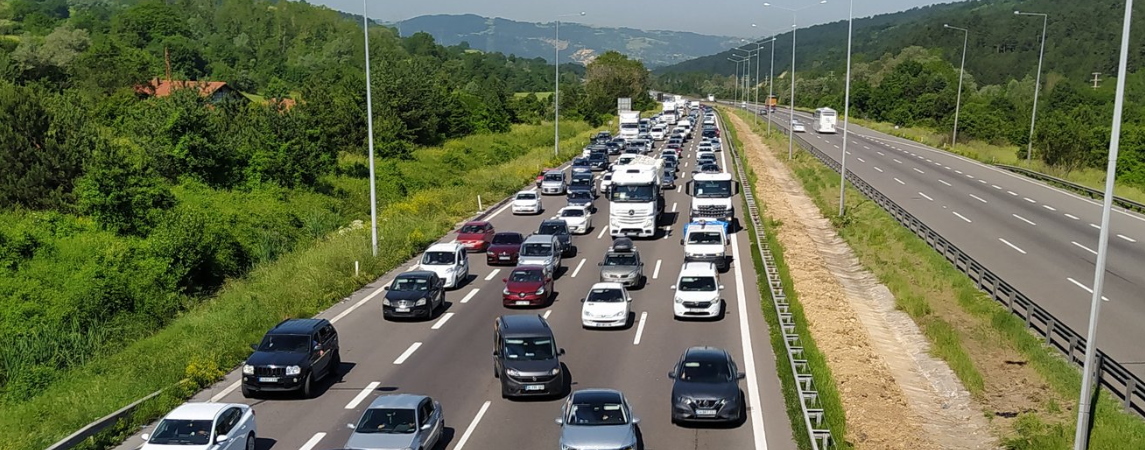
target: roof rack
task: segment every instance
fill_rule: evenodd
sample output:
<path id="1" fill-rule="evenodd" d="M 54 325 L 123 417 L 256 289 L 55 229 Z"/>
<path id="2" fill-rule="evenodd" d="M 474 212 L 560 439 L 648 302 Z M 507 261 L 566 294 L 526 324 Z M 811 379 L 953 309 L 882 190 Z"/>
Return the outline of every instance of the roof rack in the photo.
<path id="1" fill-rule="evenodd" d="M 633 242 L 630 238 L 626 237 L 619 237 L 613 241 L 613 243 L 610 247 L 610 251 L 625 252 L 629 252 L 634 251 L 634 246 Z"/>

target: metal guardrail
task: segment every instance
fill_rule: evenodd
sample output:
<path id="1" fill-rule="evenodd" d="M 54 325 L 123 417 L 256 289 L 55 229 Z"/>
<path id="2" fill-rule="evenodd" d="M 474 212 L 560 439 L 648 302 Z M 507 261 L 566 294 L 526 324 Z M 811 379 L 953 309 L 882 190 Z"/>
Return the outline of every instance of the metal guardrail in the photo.
<path id="1" fill-rule="evenodd" d="M 803 353 L 803 348 L 790 307 L 790 303 L 785 294 L 781 277 L 769 246 L 761 237 L 765 232 L 758 207 L 748 180 L 743 168 L 743 163 L 732 139 L 728 139 L 728 148 L 732 154 L 737 176 L 741 186 L 748 187 L 741 190 L 755 232 L 755 246 L 759 250 L 765 271 L 768 285 L 783 337 L 790 369 L 795 382 L 795 386 L 799 399 L 804 425 L 814 450 L 834 448 L 834 441 L 830 431 L 826 426 L 824 413 L 809 365 Z"/>
<path id="2" fill-rule="evenodd" d="M 1024 320 L 1028 329 L 1044 340 L 1045 344 L 1060 351 L 1071 363 L 1081 366 L 1084 361 L 1086 339 L 987 268 L 886 196 L 849 170 L 846 177 L 858 190 L 885 210 L 901 224 L 913 232 L 972 280 L 978 288 L 1006 307 L 1011 313 Z M 1145 382 L 1099 349 L 1096 367 L 1099 383 L 1115 396 L 1126 409 L 1145 418 Z M 797 145 L 810 153 L 836 172 L 840 172 L 840 164 L 817 148 L 803 137 L 796 134 Z"/>
<path id="3" fill-rule="evenodd" d="M 1053 184 L 1087 195 L 1091 198 L 1100 199 L 1104 199 L 1104 192 L 1066 180 L 1024 168 L 1014 166 L 999 164 L 993 166 L 1013 172 L 1041 181 Z M 1141 212 L 1145 212 L 1145 204 L 1121 197 L 1115 196 L 1113 200 L 1114 204 L 1125 209 Z"/>

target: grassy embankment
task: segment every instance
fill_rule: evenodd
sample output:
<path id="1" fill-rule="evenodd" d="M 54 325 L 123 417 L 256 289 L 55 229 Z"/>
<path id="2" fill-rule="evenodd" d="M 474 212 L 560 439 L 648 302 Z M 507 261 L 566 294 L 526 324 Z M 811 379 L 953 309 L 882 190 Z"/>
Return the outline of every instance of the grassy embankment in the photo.
<path id="1" fill-rule="evenodd" d="M 819 407 L 823 408 L 827 419 L 827 425 L 836 441 L 837 448 L 842 449 L 852 448 L 843 438 L 846 434 L 845 415 L 840 398 L 825 357 L 809 333 L 805 315 L 785 261 L 783 247 L 774 234 L 765 232 L 764 239 L 770 249 L 784 286 L 784 292 L 790 304 L 789 310 L 794 320 L 820 399 Z M 794 377 L 790 369 L 784 338 L 774 306 L 771 292 L 758 248 L 754 245 L 756 232 L 749 218 L 743 217 L 742 224 L 747 230 L 752 243 L 751 253 L 757 276 L 757 287 L 762 296 L 761 310 L 768 324 L 771 347 L 777 359 L 776 363 L 787 413 L 792 424 L 792 432 L 800 449 L 810 449 L 811 445 L 804 425 L 800 403 Z M 743 148 L 737 128 L 723 115 L 727 112 L 720 108 L 721 122 L 730 139 L 738 150 Z M 766 230 L 779 225 L 768 216 L 766 205 L 756 200 Z M 759 181 L 750 166 L 741 161 L 734 162 L 743 165 L 749 183 L 753 186 Z M 746 215 L 746 199 L 740 209 Z"/>
<path id="2" fill-rule="evenodd" d="M 274 262 L 256 267 L 246 278 L 228 281 L 215 297 L 192 308 L 154 334 L 68 371 L 40 394 L 22 403 L 5 404 L 0 413 L 0 449 L 41 449 L 90 422 L 156 390 L 175 386 L 137 409 L 133 416 L 84 446 L 97 449 L 117 441 L 215 381 L 245 358 L 250 351 L 248 344 L 257 341 L 265 330 L 285 317 L 306 317 L 317 313 L 410 258 L 477 209 L 476 196 L 481 195 L 487 206 L 533 180 L 538 167 L 550 166 L 575 155 L 595 130 L 583 123 L 569 121 L 562 125 L 562 153 L 559 158 L 552 156 L 551 125 L 517 125 L 507 134 L 473 136 L 448 142 L 443 147 L 416 150 L 412 168 L 425 172 L 424 177 L 440 179 L 437 186 L 412 191 L 379 210 L 379 257 L 371 258 L 369 228 L 333 233 L 310 246 L 284 255 Z M 365 191 L 367 180 L 342 178 L 330 181 L 338 188 Z M 456 168 L 471 166 L 475 163 L 450 165 L 455 158 L 464 158 L 471 152 L 486 163 L 455 174 Z M 359 199 L 350 199 L 346 202 L 365 204 L 366 192 Z M 360 274 L 354 277 L 354 261 L 361 261 Z M 387 183 L 379 183 L 379 198 L 383 196 Z M 501 149 L 493 155 L 476 149 Z M 391 163 L 382 161 L 380 171 Z"/>
<path id="3" fill-rule="evenodd" d="M 1072 405 L 1079 396 L 1080 371 L 1028 331 L 1022 321 L 976 288 L 973 282 L 950 264 L 924 241 L 899 224 L 879 206 L 852 188 L 848 188 L 849 209 L 844 219 L 833 219 L 832 224 L 863 264 L 894 294 L 898 308 L 911 316 L 931 343 L 933 354 L 947 362 L 972 395 L 988 405 L 995 396 L 1003 396 L 1016 380 L 993 378 L 992 374 L 1007 373 L 995 369 L 1000 362 L 992 359 L 999 347 L 1024 359 L 1005 364 L 1027 365 L 1052 391 L 1024 399 L 1028 408 L 1014 411 L 983 411 L 991 419 L 1017 412 L 1009 428 L 1001 430 L 1006 447 L 1024 450 L 1062 449 L 1071 448 L 1076 414 Z M 1089 449 L 1145 448 L 1145 421 L 1127 413 L 1103 390 L 1099 395 Z M 837 207 L 840 176 L 807 152 L 797 152 L 795 158 L 787 163 L 821 211 L 834 211 Z M 786 135 L 776 132 L 772 138 L 763 137 L 765 144 L 774 147 L 787 147 Z M 746 120 L 750 114 L 738 112 Z"/>
<path id="4" fill-rule="evenodd" d="M 552 95 L 552 91 L 544 91 L 542 92 L 532 92 L 532 94 L 535 94 L 538 100 L 543 102 L 549 99 Z M 531 93 L 529 92 L 517 92 L 513 94 L 517 98 L 525 97 Z"/>

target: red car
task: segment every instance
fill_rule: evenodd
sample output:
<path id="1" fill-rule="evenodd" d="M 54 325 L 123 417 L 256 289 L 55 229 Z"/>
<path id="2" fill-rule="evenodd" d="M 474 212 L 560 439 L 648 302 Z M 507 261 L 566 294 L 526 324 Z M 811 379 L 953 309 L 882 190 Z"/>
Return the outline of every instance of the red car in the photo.
<path id="1" fill-rule="evenodd" d="M 471 221 L 463 225 L 457 232 L 458 233 L 457 242 L 462 245 L 468 250 L 473 252 L 486 250 L 491 243 L 493 238 L 496 233 L 492 224 L 484 221 Z"/>
<path id="2" fill-rule="evenodd" d="M 525 238 L 521 233 L 515 232 L 498 232 L 493 237 L 491 243 L 487 248 L 486 252 L 488 265 L 517 265 L 520 248 Z"/>
<path id="3" fill-rule="evenodd" d="M 553 293 L 553 279 L 546 275 L 544 267 L 535 265 L 528 265 L 515 267 L 506 279 L 502 280 L 506 283 L 503 293 L 503 306 L 543 306 L 551 300 Z"/>
<path id="4" fill-rule="evenodd" d="M 544 168 L 537 176 L 535 180 L 535 182 L 538 189 L 541 185 L 544 179 L 546 173 L 550 171 L 556 169 L 550 168 Z"/>

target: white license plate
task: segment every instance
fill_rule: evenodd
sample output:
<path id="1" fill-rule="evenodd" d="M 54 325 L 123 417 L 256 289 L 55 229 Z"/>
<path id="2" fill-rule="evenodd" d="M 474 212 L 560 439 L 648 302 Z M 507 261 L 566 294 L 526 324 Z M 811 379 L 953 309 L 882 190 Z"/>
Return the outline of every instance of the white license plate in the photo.
<path id="1" fill-rule="evenodd" d="M 696 415 L 700 417 L 713 417 L 717 414 L 715 410 L 696 410 Z"/>
<path id="2" fill-rule="evenodd" d="M 503 255 L 498 257 L 500 261 L 501 260 L 506 260 L 506 261 L 511 259 L 511 257 L 507 255 Z"/>
<path id="3" fill-rule="evenodd" d="M 406 307 L 400 307 L 396 308 L 397 313 L 398 312 L 409 312 L 410 310 L 410 308 Z"/>
<path id="4" fill-rule="evenodd" d="M 259 376 L 258 381 L 264 383 L 273 383 L 278 381 L 278 377 L 260 377 Z"/>
<path id="5" fill-rule="evenodd" d="M 530 305 L 531 302 L 527 301 L 516 301 L 515 305 Z"/>
<path id="6" fill-rule="evenodd" d="M 526 385 L 525 388 L 526 391 L 533 391 L 544 390 L 545 387 L 542 385 Z"/>

